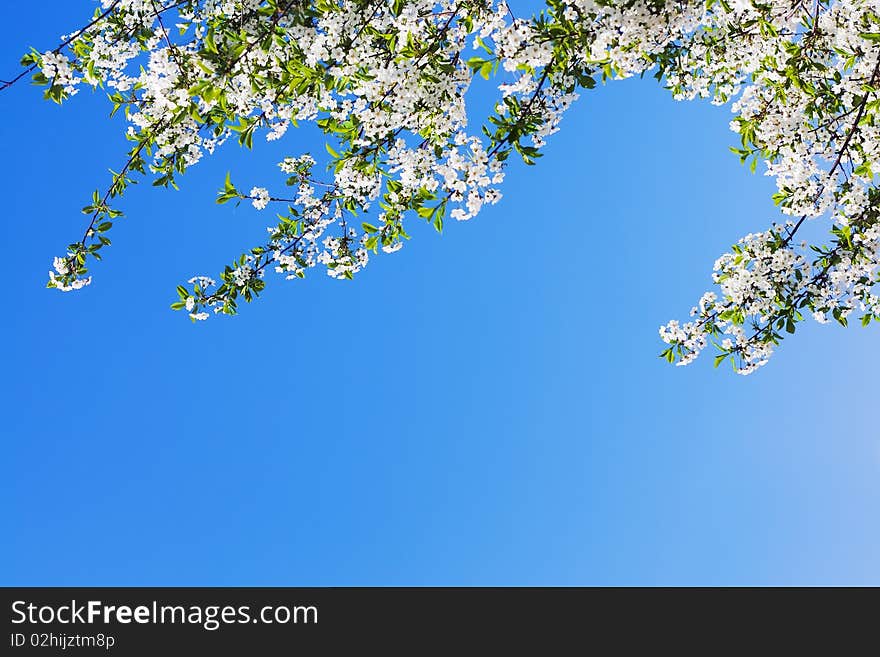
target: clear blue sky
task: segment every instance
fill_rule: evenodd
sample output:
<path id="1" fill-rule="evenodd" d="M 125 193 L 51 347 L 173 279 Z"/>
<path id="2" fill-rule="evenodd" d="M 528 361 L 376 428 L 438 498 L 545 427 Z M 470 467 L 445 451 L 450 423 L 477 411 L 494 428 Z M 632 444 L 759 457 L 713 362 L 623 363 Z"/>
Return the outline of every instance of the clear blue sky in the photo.
<path id="1" fill-rule="evenodd" d="M 877 331 L 805 324 L 764 370 L 746 379 L 702 361 L 686 369 L 663 365 L 656 328 L 671 317 L 683 317 L 706 287 L 713 260 L 741 235 L 774 219 L 770 180 L 749 174 L 730 152 L 729 109 L 674 102 L 648 79 L 614 83 L 582 96 L 537 167 L 512 166 L 502 202 L 465 225 L 450 221 L 442 237 L 421 225 L 401 253 L 377 258 L 354 283 L 334 282 L 319 272 L 299 283 L 271 277 L 264 297 L 233 319 L 215 318 L 197 326 L 168 309 L 177 283 L 197 273 L 209 274 L 264 234 L 265 215 L 212 202 L 228 168 L 240 186 L 281 184 L 274 162 L 321 146 L 306 134 L 242 153 L 233 147 L 189 172 L 177 194 L 140 184 L 122 202 L 128 217 L 114 228 L 114 242 L 89 289 L 69 295 L 43 289 L 49 264 L 82 230 L 81 206 L 125 156 L 120 124 L 109 123 L 104 97 L 85 92 L 60 109 L 26 84 L 1 94 L 4 196 L 2 277 L 6 304 L 1 397 L 2 585 L 749 584 L 880 584 L 880 440 L 876 402 L 880 338 Z M 5 9 L 0 52 L 6 76 L 29 45 L 44 47 L 91 11 L 92 2 L 13 3 Z"/>

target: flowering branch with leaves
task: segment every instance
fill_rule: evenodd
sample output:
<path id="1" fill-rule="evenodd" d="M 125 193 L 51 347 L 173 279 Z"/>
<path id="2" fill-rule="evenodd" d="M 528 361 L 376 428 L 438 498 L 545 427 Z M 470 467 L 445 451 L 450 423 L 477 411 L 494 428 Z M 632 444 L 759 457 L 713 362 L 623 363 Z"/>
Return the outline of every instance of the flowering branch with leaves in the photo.
<path id="1" fill-rule="evenodd" d="M 132 147 L 104 191 L 96 191 L 83 211 L 89 218 L 82 238 L 55 259 L 48 286 L 68 292 L 90 284 L 92 261 L 100 259 L 120 210 L 113 205 L 140 176 L 153 175 L 153 185 L 176 187 L 181 174 L 230 140 L 250 149 L 257 134 L 276 141 L 300 123 L 314 123 L 326 136 L 330 165 L 326 177 L 315 173 L 316 163 L 310 154 L 294 154 L 279 164 L 288 193 L 275 195 L 270 184 L 238 189 L 228 175 L 217 202 L 250 202 L 257 211 L 281 206 L 264 242 L 241 253 L 214 279 L 199 275 L 180 287 L 173 306 L 199 321 L 215 313 L 236 314 L 239 300 L 251 301 L 264 290 L 267 270 L 298 279 L 319 265 L 333 278 L 352 279 L 376 254 L 401 249 L 412 221 L 428 221 L 440 232 L 446 219 L 467 220 L 498 200 L 511 154 L 532 165 L 578 95 L 606 81 L 652 74 L 679 100 L 702 98 L 733 109 L 731 128 L 740 138 L 733 152 L 754 171 L 760 165 L 777 183 L 773 200 L 787 219 L 743 238 L 715 262 L 714 284 L 684 322 L 672 321 L 660 329 L 665 360 L 687 365 L 712 343 L 716 365 L 728 360 L 744 375 L 766 363 L 776 345 L 806 317 L 845 324 L 854 312 L 865 326 L 880 318 L 880 196 L 875 177 L 880 155 L 880 0 L 547 0 L 545 10 L 529 18 L 517 18 L 506 2 L 483 0 L 101 0 L 92 19 L 50 51 L 32 51 L 21 60 L 26 70 L 0 86 L 1 91 L 30 73 L 51 101 L 66 102 L 83 85 L 105 89 L 115 112 L 124 112 Z M 466 102 L 470 86 L 487 81 L 498 90 L 494 111 L 473 131 Z M 797 235 L 806 221 L 827 222 L 830 244 L 807 244 Z"/>

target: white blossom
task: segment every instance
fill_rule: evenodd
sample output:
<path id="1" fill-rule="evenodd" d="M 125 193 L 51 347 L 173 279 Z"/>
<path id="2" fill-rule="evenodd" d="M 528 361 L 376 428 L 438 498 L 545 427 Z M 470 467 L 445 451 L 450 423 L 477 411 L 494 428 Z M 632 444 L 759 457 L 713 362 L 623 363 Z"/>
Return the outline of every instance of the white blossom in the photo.
<path id="1" fill-rule="evenodd" d="M 253 207 L 259 210 L 265 209 L 270 201 L 270 195 L 267 189 L 260 187 L 253 187 L 250 191 L 250 195 Z"/>
<path id="2" fill-rule="evenodd" d="M 118 213 L 107 204 L 126 189 L 133 174 L 150 169 L 160 185 L 173 185 L 177 176 L 231 139 L 249 147 L 257 133 L 272 141 L 290 138 L 292 126 L 310 122 L 325 133 L 330 160 L 326 175 L 311 154 L 291 155 L 277 164 L 291 193 L 272 198 L 265 186 L 254 186 L 246 196 L 228 181 L 217 201 L 248 198 L 257 211 L 276 201 L 285 207 L 264 243 L 245 252 L 224 270 L 220 286 L 207 277 L 194 277 L 180 302 L 194 320 L 216 313 L 234 314 L 241 296 L 248 302 L 262 290 L 267 269 L 294 280 L 319 265 L 333 278 L 349 279 L 362 270 L 372 253 L 399 251 L 412 220 L 424 220 L 443 230 L 445 218 L 467 221 L 501 199 L 506 167 L 517 158 L 534 165 L 571 105 L 599 81 L 656 75 L 678 100 L 702 99 L 730 107 L 738 157 L 773 180 L 782 222 L 746 235 L 714 263 L 713 289 L 700 297 L 687 322 L 672 320 L 659 329 L 666 359 L 683 366 L 711 344 L 744 375 L 765 364 L 778 344 L 808 314 L 819 323 L 880 320 L 877 286 L 880 267 L 880 96 L 880 0 L 774 0 L 682 1 L 567 0 L 548 6 L 542 18 L 513 17 L 504 1 L 407 0 L 401 3 L 311 3 L 311 11 L 254 0 L 206 0 L 196 3 L 100 0 L 105 15 L 64 40 L 57 49 L 25 56 L 51 99 L 61 103 L 83 84 L 105 87 L 128 123 L 126 134 L 135 146 L 104 196 L 96 193 L 86 210 L 91 222 L 64 258 L 55 258 L 48 285 L 67 292 L 89 284 L 86 266 L 109 243 L 104 234 Z M 485 77 L 494 88 L 494 114 L 485 122 L 468 115 L 468 92 Z M 831 243 L 806 244 L 798 234 L 805 222 L 824 223 L 831 231 Z M 526 255 L 512 257 L 512 268 L 526 266 Z M 521 229 L 541 239 L 538 224 Z M 264 38 L 268 22 L 273 38 Z"/>

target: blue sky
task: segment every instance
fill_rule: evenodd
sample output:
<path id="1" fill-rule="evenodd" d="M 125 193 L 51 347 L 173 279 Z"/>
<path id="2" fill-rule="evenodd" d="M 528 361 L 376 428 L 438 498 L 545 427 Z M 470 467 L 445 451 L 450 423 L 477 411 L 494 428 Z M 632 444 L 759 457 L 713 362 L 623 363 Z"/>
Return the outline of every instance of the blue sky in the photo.
<path id="1" fill-rule="evenodd" d="M 468 223 L 449 222 L 442 237 L 419 225 L 401 253 L 376 258 L 354 283 L 336 282 L 316 271 L 306 282 L 269 278 L 265 295 L 233 319 L 216 318 L 197 326 L 168 309 L 176 284 L 195 274 L 211 274 L 263 234 L 266 217 L 247 207 L 215 206 L 213 199 L 228 169 L 239 186 L 282 184 L 274 162 L 321 146 L 309 132 L 244 152 L 231 148 L 187 173 L 179 193 L 137 185 L 121 204 L 126 212 L 90 288 L 69 296 L 43 288 L 51 258 L 82 231 L 81 208 L 123 158 L 126 144 L 102 97 L 84 92 L 62 108 L 41 101 L 40 91 L 23 84 L 0 95 L 5 202 L 1 271 L 6 299 L 0 408 L 3 418 L 1 583 L 11 585 L 880 584 L 880 439 L 876 413 L 877 331 L 805 324 L 762 371 L 746 379 L 706 362 L 675 369 L 660 362 L 657 326 L 685 314 L 707 286 L 713 260 L 740 236 L 772 221 L 771 180 L 748 173 L 730 152 L 729 109 L 675 102 L 651 80 L 630 80 L 585 93 L 536 167 L 512 166 L 501 202 Z M 10 72 L 29 45 L 46 46 L 90 12 L 90 3 L 51 2 L 40 13 L 23 3 L 8 7 L 0 41 L 0 60 Z"/>

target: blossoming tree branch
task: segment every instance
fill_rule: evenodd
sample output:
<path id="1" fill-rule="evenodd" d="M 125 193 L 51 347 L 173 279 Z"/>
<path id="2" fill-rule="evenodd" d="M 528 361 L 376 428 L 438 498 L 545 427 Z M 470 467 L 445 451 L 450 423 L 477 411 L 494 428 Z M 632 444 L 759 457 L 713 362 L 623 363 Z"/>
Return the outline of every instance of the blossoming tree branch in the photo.
<path id="1" fill-rule="evenodd" d="M 90 284 L 90 267 L 111 243 L 109 234 L 120 211 L 115 204 L 138 176 L 153 176 L 155 185 L 176 187 L 180 175 L 229 140 L 249 148 L 255 138 L 282 139 L 291 126 L 312 121 L 326 134 L 331 166 L 323 173 L 309 154 L 293 152 L 279 164 L 279 180 L 241 189 L 227 176 L 217 202 L 249 200 L 258 211 L 273 206 L 278 212 L 264 239 L 228 263 L 216 278 L 197 276 L 178 288 L 179 300 L 171 306 L 200 321 L 215 313 L 236 314 L 239 300 L 252 301 L 264 288 L 267 271 L 293 280 L 320 266 L 332 277 L 351 279 L 377 254 L 401 249 L 411 221 L 428 221 L 441 231 L 445 220 L 465 221 L 499 200 L 508 161 L 519 158 L 532 165 L 578 94 L 606 81 L 651 73 L 678 99 L 708 98 L 713 104 L 731 104 L 738 156 L 754 170 L 760 165 L 777 183 L 774 200 L 788 220 L 762 221 L 714 263 L 713 290 L 704 294 L 686 322 L 671 321 L 660 329 L 666 360 L 682 365 L 693 361 L 711 342 L 716 365 L 729 359 L 743 375 L 766 363 L 775 346 L 807 316 L 823 322 L 880 321 L 880 299 L 876 292 L 880 251 L 880 196 L 874 167 L 880 168 L 880 0 L 549 0 L 539 15 L 518 17 L 506 2 L 493 0 L 101 0 L 91 20 L 48 52 L 33 51 L 22 58 L 23 72 L 0 85 L 1 90 L 30 75 L 52 101 L 63 103 L 84 86 L 105 89 L 114 112 L 124 112 L 131 148 L 87 206 L 83 232 L 55 262 L 47 286 L 66 292 Z M 481 125 L 468 120 L 466 97 L 471 83 L 485 79 L 497 87 L 497 105 Z M 822 221 L 828 228 L 827 243 L 809 245 L 798 233 L 808 221 Z"/>

